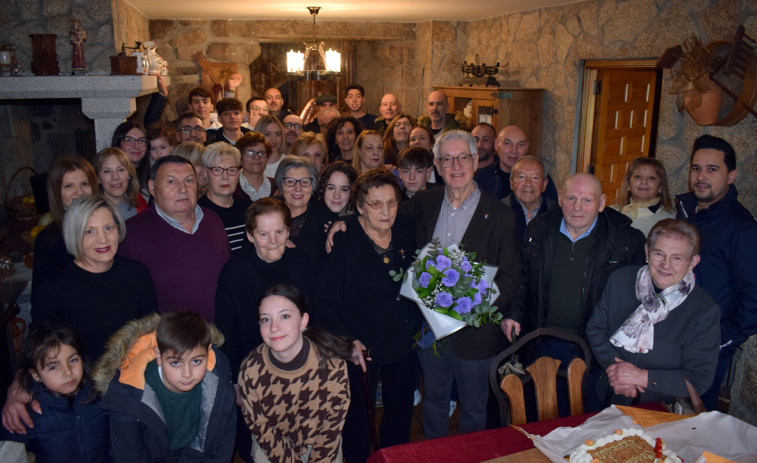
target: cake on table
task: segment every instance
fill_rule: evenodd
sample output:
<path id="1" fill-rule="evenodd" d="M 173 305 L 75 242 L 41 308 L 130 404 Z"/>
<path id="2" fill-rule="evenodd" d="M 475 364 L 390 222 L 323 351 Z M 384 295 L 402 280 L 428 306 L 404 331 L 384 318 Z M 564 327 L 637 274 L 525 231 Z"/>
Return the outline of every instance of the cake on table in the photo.
<path id="1" fill-rule="evenodd" d="M 590 439 L 570 453 L 569 459 L 570 463 L 682 463 L 681 459 L 672 451 L 666 448 L 663 441 L 657 437 L 657 439 L 640 429 L 626 428 L 616 430 L 610 435 L 596 440 Z"/>

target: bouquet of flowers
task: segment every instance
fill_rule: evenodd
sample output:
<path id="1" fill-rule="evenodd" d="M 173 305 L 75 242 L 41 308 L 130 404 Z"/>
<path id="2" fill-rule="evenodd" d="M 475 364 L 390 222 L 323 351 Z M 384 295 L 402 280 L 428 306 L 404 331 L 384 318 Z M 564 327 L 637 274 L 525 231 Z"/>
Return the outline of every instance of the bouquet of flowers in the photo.
<path id="1" fill-rule="evenodd" d="M 400 293 L 403 296 L 417 303 L 426 321 L 418 339 L 424 338 L 429 328 L 437 341 L 467 326 L 479 327 L 486 324 L 499 324 L 503 316 L 492 303 L 500 293 L 493 281 L 497 268 L 480 263 L 475 261 L 475 253 L 462 251 L 457 245 L 442 247 L 437 239 L 428 244 L 420 251 L 416 260 L 407 271 Z M 427 347 L 429 343 L 419 342 L 420 347 Z"/>

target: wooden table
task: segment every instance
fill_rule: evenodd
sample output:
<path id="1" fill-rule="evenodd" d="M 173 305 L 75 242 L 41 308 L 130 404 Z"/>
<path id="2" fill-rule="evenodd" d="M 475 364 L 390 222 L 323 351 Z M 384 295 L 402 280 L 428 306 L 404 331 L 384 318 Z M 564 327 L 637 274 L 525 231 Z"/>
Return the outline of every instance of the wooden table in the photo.
<path id="1" fill-rule="evenodd" d="M 368 463 L 476 463 L 493 461 L 489 463 L 517 463 L 521 461 L 539 462 L 548 461 L 533 445 L 530 439 L 512 427 L 500 428 L 395 446 L 381 449 L 369 458 Z M 558 427 L 579 425 L 597 413 L 585 414 L 526 424 L 521 427 L 530 434 L 545 435 Z M 640 405 L 641 408 L 664 411 L 662 406 L 656 403 Z M 514 455 L 532 449 L 534 452 Z M 512 458 L 499 458 L 512 455 Z M 545 460 L 534 459 L 538 456 Z"/>

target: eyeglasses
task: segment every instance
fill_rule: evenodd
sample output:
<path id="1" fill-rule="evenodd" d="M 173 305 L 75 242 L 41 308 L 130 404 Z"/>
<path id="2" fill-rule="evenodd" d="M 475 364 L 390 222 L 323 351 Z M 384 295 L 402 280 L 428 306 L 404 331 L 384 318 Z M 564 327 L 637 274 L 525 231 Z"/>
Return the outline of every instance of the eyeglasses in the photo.
<path id="1" fill-rule="evenodd" d="M 446 168 L 453 167 L 455 159 L 461 167 L 466 167 L 472 164 L 473 159 L 473 155 L 469 154 L 462 154 L 458 156 L 446 156 L 437 158 L 442 166 L 442 167 Z"/>
<path id="2" fill-rule="evenodd" d="M 249 158 L 258 157 L 266 157 L 268 152 L 264 151 L 246 150 L 245 152 L 244 150 L 244 155 Z"/>
<path id="3" fill-rule="evenodd" d="M 224 172 L 227 172 L 229 176 L 234 176 L 238 174 L 240 170 L 241 169 L 237 166 L 233 166 L 228 168 L 214 167 L 209 168 L 210 171 L 213 175 L 218 176 L 222 176 Z"/>
<path id="4" fill-rule="evenodd" d="M 199 135 L 206 132 L 206 131 L 203 127 L 199 126 L 192 127 L 188 126 L 183 126 L 185 127 L 181 127 L 180 131 L 184 134 L 186 135 L 190 135 L 194 132 L 195 134 Z"/>
<path id="5" fill-rule="evenodd" d="M 384 201 L 377 200 L 370 202 L 364 202 L 365 205 L 374 210 L 380 210 L 385 204 L 388 209 L 393 209 L 398 207 L 399 202 L 395 199 L 390 199 L 392 200 Z"/>
<path id="6" fill-rule="evenodd" d="M 284 186 L 291 188 L 295 187 L 299 183 L 303 188 L 307 188 L 312 186 L 313 182 L 313 178 L 305 178 L 297 179 L 290 177 L 284 177 L 283 182 Z"/>
<path id="7" fill-rule="evenodd" d="M 681 268 L 688 264 L 691 258 L 679 254 L 675 254 L 668 256 L 663 251 L 653 249 L 649 253 L 649 262 L 661 263 L 666 261 L 669 256 L 672 267 Z"/>
<path id="8" fill-rule="evenodd" d="M 287 130 L 289 130 L 293 128 L 296 130 L 303 130 L 303 125 L 298 123 L 285 123 L 284 126 Z"/>
<path id="9" fill-rule="evenodd" d="M 269 107 L 253 106 L 252 105 L 251 110 L 256 111 L 265 111 L 265 112 L 269 111 Z"/>
<path id="10" fill-rule="evenodd" d="M 395 127 L 402 127 L 407 128 L 412 127 L 412 126 L 411 122 L 407 121 L 403 122 L 397 122 L 395 125 Z"/>
<path id="11" fill-rule="evenodd" d="M 136 143 L 142 146 L 146 146 L 148 142 L 149 141 L 145 138 L 140 138 L 138 139 L 133 137 L 127 136 L 123 138 L 123 143 L 126 144 L 132 145 Z"/>

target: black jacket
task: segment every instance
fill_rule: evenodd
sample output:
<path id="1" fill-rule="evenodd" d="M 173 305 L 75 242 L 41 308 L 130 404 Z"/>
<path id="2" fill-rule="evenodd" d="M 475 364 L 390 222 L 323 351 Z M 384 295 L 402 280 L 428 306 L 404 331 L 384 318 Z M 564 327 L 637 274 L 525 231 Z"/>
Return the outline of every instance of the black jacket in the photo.
<path id="1" fill-rule="evenodd" d="M 33 418 L 35 427 L 27 429 L 27 434 L 11 433 L 0 425 L 0 439 L 24 443 L 28 452 L 35 453 L 37 461 L 48 463 L 110 463 L 109 448 L 108 415 L 99 405 L 99 401 L 90 399 L 91 387 L 84 382 L 71 404 L 67 397 L 56 397 L 40 383 L 35 382 L 33 393 L 35 399 L 39 401 L 43 412 L 40 416 L 32 412 L 31 407 L 27 404 L 27 410 Z"/>
<path id="2" fill-rule="evenodd" d="M 155 357 L 150 352 L 156 344 L 154 330 L 159 320 L 158 314 L 129 323 L 109 340 L 109 349 L 98 362 L 94 375 L 98 390 L 105 393 L 100 406 L 110 414 L 111 456 L 114 462 L 206 462 L 227 463 L 231 460 L 234 448 L 236 421 L 235 393 L 231 382 L 229 365 L 225 356 L 214 347 L 208 357 L 208 370 L 201 384 L 195 387 L 202 387 L 201 412 L 197 435 L 189 445 L 179 449 L 169 450 L 169 442 L 161 407 L 153 390 L 144 380 L 144 368 Z M 132 359 L 128 365 L 123 363 L 126 358 Z M 108 384 L 108 376 L 113 377 Z"/>
<path id="3" fill-rule="evenodd" d="M 723 199 L 696 213 L 697 201 L 693 194 L 688 193 L 677 196 L 679 207 L 679 217 L 687 220 L 697 228 L 701 237 L 701 261 L 694 270 L 697 283 L 717 302 L 721 309 L 721 342 L 724 355 L 731 355 L 748 337 L 757 332 L 757 223 L 749 212 L 738 201 L 738 193 L 735 186 L 731 186 L 729 191 Z"/>
<path id="4" fill-rule="evenodd" d="M 557 206 L 542 214 L 540 214 L 530 222 L 523 237 L 522 265 L 523 271 L 517 299 L 505 314 L 505 318 L 513 319 L 523 325 L 521 335 L 546 325 L 546 314 L 549 303 L 548 298 L 552 272 L 561 271 L 552 267 L 556 247 L 555 242 L 560 236 L 560 227 L 563 217 L 562 210 Z M 598 246 L 589 253 L 584 274 L 581 304 L 586 307 L 587 321 L 600 297 L 610 274 L 621 267 L 632 264 L 643 264 L 645 260 L 644 246 L 645 240 L 641 232 L 631 227 L 631 219 L 610 208 L 605 208 L 598 216 L 596 227 L 592 232 L 598 234 Z"/>
<path id="5" fill-rule="evenodd" d="M 476 260 L 499 268 L 494 280 L 500 291 L 500 295 L 494 303 L 502 313 L 516 293 L 521 273 L 520 256 L 514 213 L 506 206 L 489 194 L 482 191 L 478 205 L 461 241 L 462 249 L 467 252 L 472 251 L 477 253 Z M 479 328 L 466 327 L 448 337 L 451 347 L 459 358 L 467 360 L 478 360 L 494 356 L 508 345 L 500 325 L 486 325 Z M 420 249 L 432 240 L 446 190 L 445 188 L 434 188 L 417 192 L 410 200 L 402 204 L 400 212 L 411 216 L 415 220 L 416 243 Z"/>

